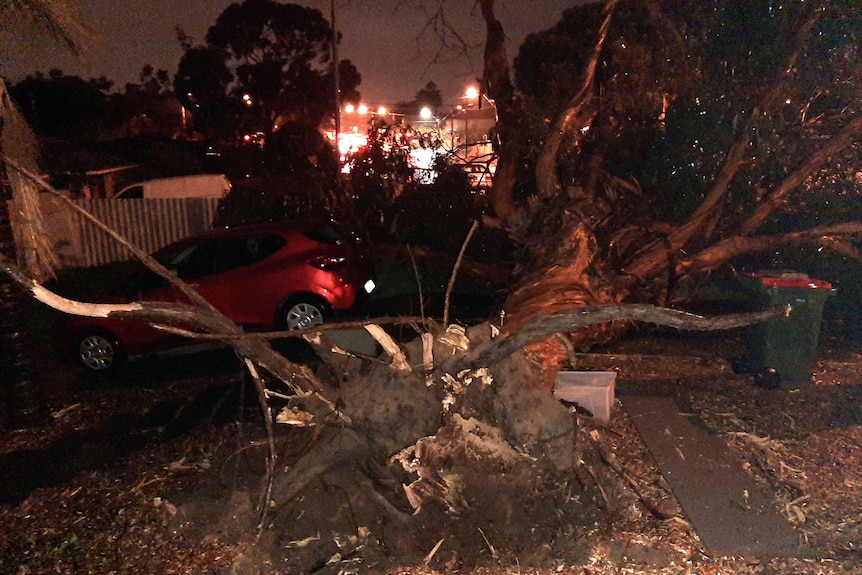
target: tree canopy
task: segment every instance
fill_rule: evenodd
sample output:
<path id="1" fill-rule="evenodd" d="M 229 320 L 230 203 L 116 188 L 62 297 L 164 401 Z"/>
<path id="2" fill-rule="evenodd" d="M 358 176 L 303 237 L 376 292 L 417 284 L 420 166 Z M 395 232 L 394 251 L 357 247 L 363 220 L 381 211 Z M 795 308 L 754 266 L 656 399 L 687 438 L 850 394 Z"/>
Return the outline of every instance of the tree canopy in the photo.
<path id="1" fill-rule="evenodd" d="M 246 0 L 227 7 L 207 33 L 205 46 L 188 46 L 180 63 L 175 86 L 178 96 L 193 109 L 204 125 L 210 127 L 217 116 L 223 121 L 226 107 L 242 111 L 243 128 L 247 131 L 271 132 L 277 125 L 302 119 L 314 125 L 335 111 L 335 91 L 331 47 L 333 32 L 329 23 L 318 10 L 294 4 L 284 4 L 270 0 Z M 361 76 L 349 59 L 338 62 L 340 92 L 342 100 L 357 100 Z"/>
<path id="2" fill-rule="evenodd" d="M 39 73 L 29 76 L 9 89 L 10 94 L 16 102 L 33 130 L 40 135 L 80 139 L 96 136 L 107 119 L 109 105 L 108 92 L 112 84 L 104 78 L 87 81 L 77 76 L 69 76 L 57 69 L 51 69 L 47 77 Z"/>
<path id="3" fill-rule="evenodd" d="M 607 170 L 620 177 L 634 179 L 656 200 L 655 207 L 662 220 L 681 222 L 702 200 L 726 157 L 726 151 L 744 128 L 751 132 L 747 165 L 735 178 L 731 195 L 740 210 L 768 185 L 781 180 L 823 138 L 860 110 L 858 100 L 860 25 L 849 2 L 830 3 L 828 9 L 795 2 L 774 6 L 757 2 L 674 3 L 672 10 L 660 3 L 620 3 L 616 11 L 596 72 L 595 120 L 590 123 L 588 134 L 578 140 L 579 149 L 562 160 L 571 183 L 583 183 L 593 169 Z M 590 4 L 566 10 L 561 21 L 550 30 L 529 35 L 514 63 L 516 82 L 534 115 L 547 119 L 561 112 L 580 84 L 588 56 L 602 17 L 602 5 Z M 809 20 L 817 20 L 816 27 L 804 40 L 797 36 Z M 781 91 L 765 108 L 760 104 L 768 89 Z M 786 78 L 779 78 L 796 50 L 800 52 Z M 752 113 L 757 115 L 757 125 L 751 125 Z"/>
<path id="4" fill-rule="evenodd" d="M 591 305 L 630 301 L 670 303 L 684 300 L 703 275 L 739 258 L 782 249 L 801 255 L 806 246 L 862 261 L 856 240 L 862 231 L 858 211 L 859 135 L 862 131 L 858 90 L 860 74 L 860 23 L 851 2 L 788 2 L 780 5 L 756 2 L 608 2 L 572 7 L 553 28 L 529 36 L 509 72 L 493 0 L 480 1 L 487 30 L 483 91 L 496 101 L 502 145 L 491 197 L 500 222 L 522 246 L 522 270 L 505 303 L 512 330 L 535 314 L 574 304 Z M 581 332 L 580 341 L 597 342 L 604 336 Z"/>

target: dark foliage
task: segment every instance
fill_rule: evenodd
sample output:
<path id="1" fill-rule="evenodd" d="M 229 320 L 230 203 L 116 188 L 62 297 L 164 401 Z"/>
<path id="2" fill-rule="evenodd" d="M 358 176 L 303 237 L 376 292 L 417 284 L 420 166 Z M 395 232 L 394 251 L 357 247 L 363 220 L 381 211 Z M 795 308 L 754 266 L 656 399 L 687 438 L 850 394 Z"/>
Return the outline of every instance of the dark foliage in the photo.
<path id="1" fill-rule="evenodd" d="M 389 127 L 380 124 L 373 126 L 369 133 L 371 137 L 369 146 L 362 149 L 351 158 L 351 171 L 348 183 L 352 197 L 353 207 L 357 220 L 362 221 L 373 238 L 379 241 L 388 241 L 391 237 L 394 216 L 396 212 L 395 199 L 403 187 L 412 177 L 413 171 L 408 164 L 406 149 L 394 144 Z"/>
<path id="2" fill-rule="evenodd" d="M 270 0 L 247 0 L 228 6 L 207 33 L 205 46 L 192 46 L 186 43 L 186 49 L 175 84 L 176 92 L 189 100 L 197 123 L 201 129 L 227 131 L 240 129 L 246 132 L 262 131 L 267 134 L 286 121 L 304 120 L 315 125 L 335 111 L 335 94 L 331 49 L 332 29 L 320 11 L 295 4 L 284 4 Z M 343 100 L 358 100 L 356 88 L 361 81 L 361 76 L 349 60 L 339 61 L 339 81 Z"/>
<path id="3" fill-rule="evenodd" d="M 328 175 L 314 168 L 308 168 L 289 174 L 275 174 L 244 180 L 234 185 L 230 193 L 220 201 L 214 226 L 231 226 L 270 221 L 316 217 L 327 214 L 331 214 L 337 217 L 343 214 L 341 193 L 336 187 L 336 182 Z"/>
<path id="4" fill-rule="evenodd" d="M 68 76 L 56 69 L 50 71 L 47 77 L 41 74 L 29 76 L 9 89 L 10 94 L 36 134 L 40 135 L 82 140 L 94 139 L 100 135 L 108 122 L 110 106 L 107 90 L 110 86 L 101 84 L 96 80 L 86 81 L 77 76 Z"/>
<path id="5" fill-rule="evenodd" d="M 396 204 L 397 213 L 395 227 L 396 238 L 399 243 L 411 245 L 423 245 L 452 252 L 457 252 L 465 239 L 473 220 L 481 217 L 481 212 L 474 199 L 467 175 L 459 166 L 449 166 L 442 169 L 434 183 L 425 185 L 414 183 L 409 184 L 398 198 Z"/>
<path id="6" fill-rule="evenodd" d="M 189 47 L 181 57 L 173 86 L 178 98 L 191 113 L 193 120 L 193 129 L 202 134 L 225 137 L 232 134 L 236 127 L 236 120 L 239 108 L 227 98 L 227 88 L 233 78 L 224 61 L 225 55 L 221 50 L 208 47 Z"/>
<path id="7" fill-rule="evenodd" d="M 671 222 L 683 222 L 700 202 L 725 159 L 725 152 L 746 124 L 768 86 L 781 74 L 795 46 L 797 30 L 814 15 L 810 3 L 794 2 L 777 6 L 751 1 L 730 4 L 718 2 L 619 3 L 597 70 L 595 120 L 579 145 L 561 158 L 560 169 L 564 185 L 586 185 L 602 170 L 625 179 L 634 178 L 653 201 L 660 219 Z M 734 180 L 729 198 L 735 206 L 727 211 L 724 226 L 731 226 L 765 190 L 780 180 L 858 109 L 858 76 L 862 28 L 850 1 L 829 3 L 783 88 L 781 102 L 764 111 L 753 131 L 749 165 Z M 527 139 L 522 145 L 527 166 L 541 143 L 541 131 L 581 87 L 584 69 L 603 16 L 601 3 L 567 9 L 557 26 L 528 36 L 514 63 L 517 85 L 525 97 L 525 118 L 531 118 L 536 128 L 516 131 Z M 816 181 L 830 194 L 846 180 L 846 164 L 858 161 L 858 147 L 846 161 L 831 164 Z M 797 212 L 798 204 L 790 202 L 786 209 Z"/>
<path id="8" fill-rule="evenodd" d="M 290 122 L 268 136 L 262 154 L 265 170 L 269 173 L 276 173 L 287 174 L 303 172 L 311 168 L 315 168 L 334 181 L 338 176 L 338 167 L 334 150 L 315 126 L 306 122 Z"/>

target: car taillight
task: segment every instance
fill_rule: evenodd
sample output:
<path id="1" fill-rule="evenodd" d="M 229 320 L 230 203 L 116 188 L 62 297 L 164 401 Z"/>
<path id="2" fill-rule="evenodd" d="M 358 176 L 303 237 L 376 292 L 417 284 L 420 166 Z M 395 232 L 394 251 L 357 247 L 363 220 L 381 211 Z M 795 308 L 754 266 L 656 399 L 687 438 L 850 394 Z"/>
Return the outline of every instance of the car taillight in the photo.
<path id="1" fill-rule="evenodd" d="M 309 264 L 321 270 L 330 270 L 337 269 L 343 266 L 347 259 L 345 256 L 331 256 L 329 257 L 321 257 L 315 258 L 309 261 Z"/>

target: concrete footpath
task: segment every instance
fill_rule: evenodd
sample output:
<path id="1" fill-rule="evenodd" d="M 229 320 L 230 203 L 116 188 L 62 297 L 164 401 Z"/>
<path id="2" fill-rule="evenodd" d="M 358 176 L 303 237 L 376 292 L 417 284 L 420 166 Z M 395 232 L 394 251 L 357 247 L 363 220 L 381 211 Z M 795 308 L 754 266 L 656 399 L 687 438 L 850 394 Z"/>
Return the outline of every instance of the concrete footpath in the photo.
<path id="1" fill-rule="evenodd" d="M 730 451 L 723 439 L 703 426 L 695 416 L 682 415 L 673 397 L 635 395 L 630 392 L 621 392 L 617 397 L 630 416 L 691 524 L 709 552 L 724 555 L 768 557 L 795 556 L 803 553 L 797 533 L 775 507 L 774 494 L 766 487 L 758 483 L 743 469 L 741 460 Z"/>

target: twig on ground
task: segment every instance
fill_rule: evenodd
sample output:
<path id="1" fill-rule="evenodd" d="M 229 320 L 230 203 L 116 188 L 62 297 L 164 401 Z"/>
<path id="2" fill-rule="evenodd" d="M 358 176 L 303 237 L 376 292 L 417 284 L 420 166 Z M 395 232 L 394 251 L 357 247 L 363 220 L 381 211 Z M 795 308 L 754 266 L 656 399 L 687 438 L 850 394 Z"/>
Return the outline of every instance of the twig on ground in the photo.
<path id="1" fill-rule="evenodd" d="M 424 557 L 424 564 L 427 566 L 433 558 L 442 545 L 446 538 L 444 537 L 438 541 L 428 554 Z"/>
<path id="2" fill-rule="evenodd" d="M 443 315 L 443 324 L 444 328 L 448 326 L 450 302 L 451 295 L 457 274 L 462 262 L 464 254 L 469 243 L 478 226 L 478 221 L 474 220 L 468 233 L 462 245 L 452 271 L 445 295 L 445 299 Z"/>
<path id="3" fill-rule="evenodd" d="M 500 560 L 496 550 L 492 544 L 491 544 L 481 528 L 477 527 L 478 530 L 486 544 L 490 552 L 492 557 L 496 561 Z"/>
<path id="4" fill-rule="evenodd" d="M 268 404 L 265 385 L 254 364 L 249 358 L 242 358 L 255 384 L 261 409 L 263 413 L 268 442 L 269 453 L 267 459 L 266 487 L 260 498 L 259 503 L 260 518 L 258 526 L 258 539 L 266 524 L 274 479 L 277 458 L 278 456 L 275 444 L 273 423 L 273 419 Z"/>

